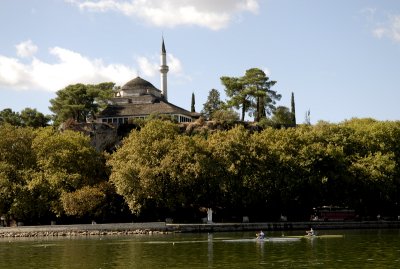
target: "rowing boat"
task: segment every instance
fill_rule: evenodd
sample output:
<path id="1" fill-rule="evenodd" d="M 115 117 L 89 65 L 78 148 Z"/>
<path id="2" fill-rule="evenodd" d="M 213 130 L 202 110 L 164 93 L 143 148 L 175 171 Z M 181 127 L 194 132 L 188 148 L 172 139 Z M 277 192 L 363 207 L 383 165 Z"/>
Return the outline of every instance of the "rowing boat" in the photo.
<path id="1" fill-rule="evenodd" d="M 224 242 L 293 242 L 298 241 L 302 238 L 290 237 L 267 237 L 263 238 L 259 238 L 241 239 L 231 239 L 221 240 Z"/>
<path id="2" fill-rule="evenodd" d="M 294 238 L 304 238 L 308 239 L 319 238 L 342 238 L 345 236 L 341 235 L 328 234 L 324 235 L 307 235 L 291 236 L 287 236 L 285 237 Z"/>

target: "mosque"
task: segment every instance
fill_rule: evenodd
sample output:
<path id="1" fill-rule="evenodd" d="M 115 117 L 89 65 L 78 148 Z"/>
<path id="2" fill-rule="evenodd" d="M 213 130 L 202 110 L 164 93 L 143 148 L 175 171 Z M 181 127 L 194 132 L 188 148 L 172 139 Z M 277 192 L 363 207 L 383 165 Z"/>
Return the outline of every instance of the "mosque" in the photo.
<path id="1" fill-rule="evenodd" d="M 178 122 L 191 122 L 200 117 L 200 114 L 195 112 L 188 111 L 173 104 L 168 102 L 168 93 L 167 74 L 169 70 L 167 63 L 164 39 L 162 39 L 160 72 L 161 76 L 161 90 L 157 89 L 154 85 L 138 76 L 135 78 L 129 81 L 116 92 L 111 102 L 97 117 L 97 122 L 120 124 L 128 123 L 132 119 L 143 119 L 152 114 L 165 115 L 169 115 Z"/>

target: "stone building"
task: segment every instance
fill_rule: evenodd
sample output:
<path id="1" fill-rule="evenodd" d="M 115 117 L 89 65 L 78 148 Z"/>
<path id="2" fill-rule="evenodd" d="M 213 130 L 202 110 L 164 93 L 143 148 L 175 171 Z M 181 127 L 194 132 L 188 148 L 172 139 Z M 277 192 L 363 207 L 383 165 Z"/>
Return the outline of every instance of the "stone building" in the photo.
<path id="1" fill-rule="evenodd" d="M 161 60 L 160 72 L 161 76 L 161 90 L 157 89 L 154 85 L 140 77 L 137 77 L 131 80 L 121 87 L 116 93 L 112 101 L 97 117 L 97 122 L 104 122 L 118 124 L 128 123 L 130 119 L 143 119 L 152 114 L 165 115 L 169 115 L 178 122 L 191 122 L 201 115 L 198 113 L 188 111 L 173 104 L 168 102 L 167 74 L 169 70 L 166 59 L 166 51 L 164 41 L 162 39 Z"/>

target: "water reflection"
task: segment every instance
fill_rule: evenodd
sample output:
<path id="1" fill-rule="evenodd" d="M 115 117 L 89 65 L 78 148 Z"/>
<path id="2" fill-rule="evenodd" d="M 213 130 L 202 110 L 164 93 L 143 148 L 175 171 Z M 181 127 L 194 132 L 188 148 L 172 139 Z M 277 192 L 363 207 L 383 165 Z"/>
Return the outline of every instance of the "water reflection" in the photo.
<path id="1" fill-rule="evenodd" d="M 213 235 L 212 233 L 208 233 L 208 245 L 207 243 L 208 249 L 208 253 L 207 251 L 208 257 L 208 268 L 213 268 Z"/>
<path id="2" fill-rule="evenodd" d="M 366 231 L 334 231 L 335 234 L 344 234 L 344 238 L 322 238 L 304 239 L 294 242 L 261 242 L 253 240 L 254 233 L 179 234 L 146 236 L 71 238 L 0 239 L 0 268 L 14 269 L 19 268 L 77 268 L 81 269 L 90 268 L 141 268 L 284 268 L 354 268 L 356 263 L 358 268 L 400 268 L 400 230 L 368 230 Z M 297 235 L 300 232 L 286 233 L 286 236 Z M 280 233 L 272 233 L 267 235 L 281 237 Z"/>

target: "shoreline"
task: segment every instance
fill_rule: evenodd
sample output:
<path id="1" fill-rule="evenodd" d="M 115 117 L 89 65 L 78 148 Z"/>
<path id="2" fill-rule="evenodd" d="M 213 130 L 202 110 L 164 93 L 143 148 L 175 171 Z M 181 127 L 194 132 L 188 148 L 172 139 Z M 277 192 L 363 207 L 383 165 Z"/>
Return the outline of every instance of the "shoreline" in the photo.
<path id="1" fill-rule="evenodd" d="M 0 238 L 21 237 L 64 237 L 87 236 L 101 236 L 124 235 L 146 235 L 159 234 L 182 233 L 229 232 L 266 230 L 267 231 L 279 231 L 302 230 L 308 229 L 312 227 L 317 230 L 340 229 L 400 229 L 400 221 L 347 221 L 345 222 L 274 222 L 252 223 L 220 223 L 198 224 L 180 224 L 161 222 L 131 223 L 90 224 L 54 225 L 30 226 L 4 227 L 0 227 Z"/>

